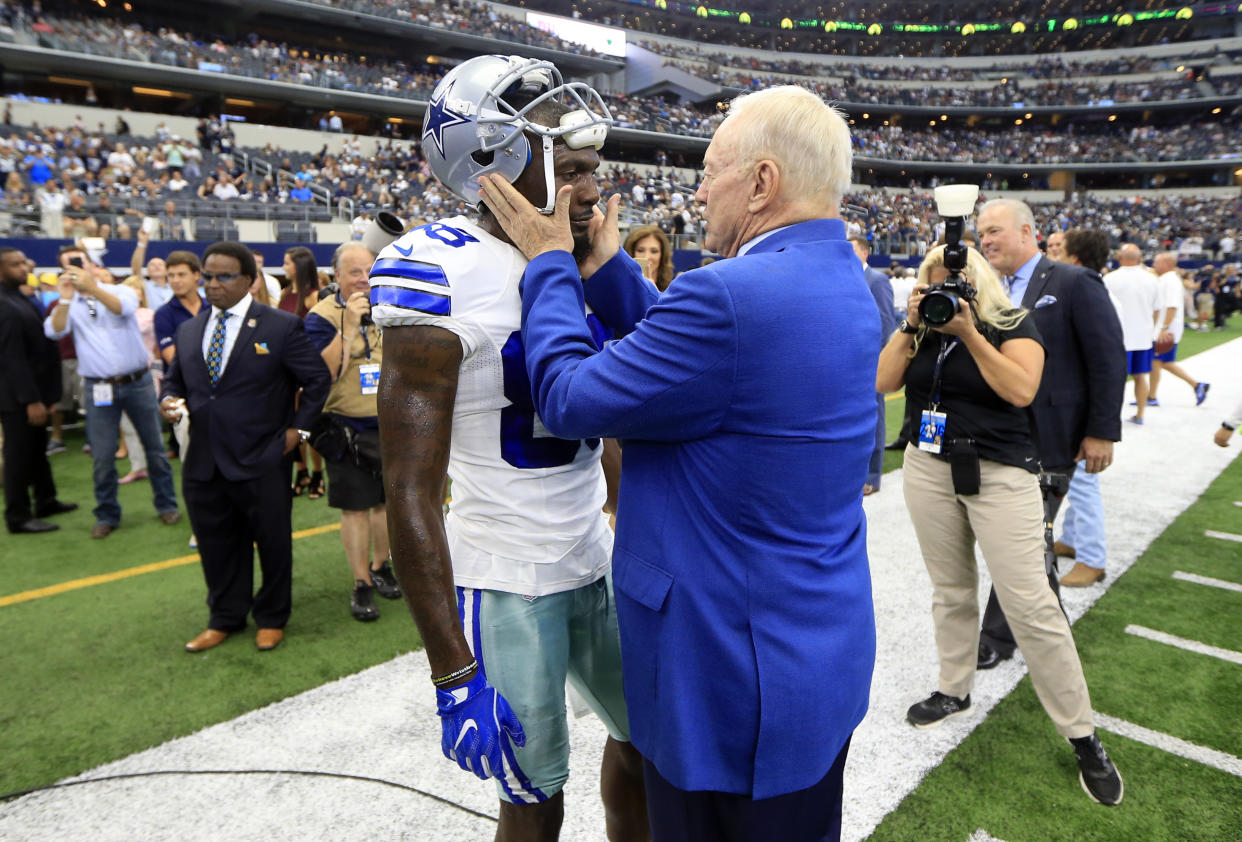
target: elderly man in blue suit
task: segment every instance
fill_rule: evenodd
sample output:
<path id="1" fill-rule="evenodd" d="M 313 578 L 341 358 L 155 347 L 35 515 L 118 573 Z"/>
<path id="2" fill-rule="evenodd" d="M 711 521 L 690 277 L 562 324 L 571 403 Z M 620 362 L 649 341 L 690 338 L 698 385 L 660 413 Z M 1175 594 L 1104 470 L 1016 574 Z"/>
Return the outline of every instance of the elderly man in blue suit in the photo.
<path id="1" fill-rule="evenodd" d="M 727 258 L 684 274 L 662 295 L 643 280 L 638 264 L 619 250 L 616 197 L 591 222 L 591 251 L 574 262 L 566 187 L 552 216 L 542 216 L 506 183 L 488 177 L 482 185 L 486 203 L 530 261 L 523 280 L 523 336 L 537 411 L 550 434 L 566 438 L 619 437 L 625 450 L 613 568 L 633 743 L 642 754 L 654 839 L 822 840 L 839 838 L 842 773 L 850 737 L 866 711 L 876 643 L 861 497 L 875 430 L 874 376 L 880 341 L 876 308 L 837 211 L 850 179 L 850 135 L 841 115 L 803 88 L 779 87 L 737 98 L 704 155 L 704 179 L 695 198 L 706 205 L 707 246 Z M 583 317 L 586 303 L 621 338 L 598 349 Z"/>

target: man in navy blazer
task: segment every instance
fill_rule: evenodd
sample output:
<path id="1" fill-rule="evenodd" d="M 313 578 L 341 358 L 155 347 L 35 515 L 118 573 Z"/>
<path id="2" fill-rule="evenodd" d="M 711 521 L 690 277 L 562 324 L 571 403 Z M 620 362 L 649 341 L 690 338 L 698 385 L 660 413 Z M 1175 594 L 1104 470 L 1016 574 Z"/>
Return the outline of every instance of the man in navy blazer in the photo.
<path id="1" fill-rule="evenodd" d="M 653 839 L 838 839 L 842 772 L 851 734 L 867 710 L 875 637 L 861 492 L 876 428 L 874 377 L 880 341 L 875 306 L 837 211 L 850 179 L 850 132 L 839 114 L 806 90 L 787 86 L 739 97 L 706 152 L 698 200 L 706 204 L 707 246 L 727 258 L 684 274 L 662 296 L 643 280 L 638 265 L 618 249 L 616 196 L 592 223 L 592 252 L 575 265 L 564 192 L 552 217 L 541 216 L 505 182 L 484 180 L 485 201 L 530 262 L 523 280 L 523 337 L 538 415 L 552 435 L 568 438 L 612 436 L 622 440 L 624 454 L 613 571 L 621 633 L 625 689 L 633 742 L 643 755 Z M 584 319 L 584 295 L 598 316 L 623 338 L 597 349 Z"/>
<path id="2" fill-rule="evenodd" d="M 197 540 L 208 590 L 209 627 L 186 645 L 187 652 L 210 649 L 244 626 L 252 612 L 258 628 L 255 645 L 266 651 L 280 644 L 291 607 L 291 495 L 286 457 L 304 437 L 325 401 L 332 382 L 327 368 L 305 334 L 299 317 L 252 301 L 249 291 L 257 272 L 251 251 L 239 243 L 217 242 L 205 250 L 202 275 L 205 296 L 211 305 L 176 330 L 176 353 L 162 387 L 161 410 L 169 421 L 188 410 L 192 430 L 182 472 L 184 497 Z M 253 594 L 253 548 L 257 543 L 263 578 L 258 594 Z M 295 412 L 295 394 L 303 390 Z"/>
<path id="3" fill-rule="evenodd" d="M 865 280 L 878 308 L 881 327 L 881 349 L 897 326 L 898 316 L 894 304 L 892 285 L 888 276 L 869 265 L 870 245 L 864 236 L 856 235 L 848 238 L 863 267 Z M 865 496 L 880 490 L 886 439 L 886 395 L 877 392 L 876 442 L 870 458 L 864 492 Z"/>
<path id="4" fill-rule="evenodd" d="M 1085 470 L 1090 474 L 1105 470 L 1112 462 L 1114 443 L 1121 438 L 1120 412 L 1124 398 L 1126 361 L 1120 323 L 1099 275 L 1086 268 L 1053 261 L 1041 255 L 1036 240 L 1034 218 L 1028 206 L 1014 199 L 996 199 L 981 207 L 977 223 L 983 253 L 995 270 L 1010 281 L 1011 301 L 1031 311 L 1047 352 L 1041 384 L 1031 408 L 1042 471 L 1071 477 L 1078 461 L 1085 461 Z M 1012 656 L 1016 644 L 993 590 L 982 623 L 978 667 L 987 669 Z M 1045 509 L 1049 522 L 1055 519 L 1062 497 L 1045 493 Z M 1051 588 L 1059 594 L 1059 583 L 1049 548 L 1048 576 Z"/>

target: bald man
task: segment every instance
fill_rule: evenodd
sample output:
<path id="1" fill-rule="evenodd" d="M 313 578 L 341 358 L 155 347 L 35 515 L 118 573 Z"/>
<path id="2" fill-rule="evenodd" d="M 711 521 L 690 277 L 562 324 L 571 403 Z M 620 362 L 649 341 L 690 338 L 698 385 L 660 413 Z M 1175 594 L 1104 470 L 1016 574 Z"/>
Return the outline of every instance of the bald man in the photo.
<path id="1" fill-rule="evenodd" d="M 1177 269 L 1178 255 L 1174 252 L 1164 252 L 1157 255 L 1153 261 L 1153 269 L 1157 276 L 1160 293 L 1160 309 L 1157 314 L 1157 345 L 1172 343 L 1166 352 L 1154 354 L 1148 405 L 1158 406 L 1157 391 L 1162 371 L 1165 370 L 1187 383 L 1194 390 L 1197 406 L 1205 400 L 1210 384 L 1198 381 L 1176 363 L 1177 349 L 1184 332 L 1184 314 L 1185 298 L 1182 278 Z"/>
<path id="2" fill-rule="evenodd" d="M 1142 252 L 1134 243 L 1124 243 L 1116 253 L 1120 267 L 1104 276 L 1105 285 L 1119 303 L 1124 345 L 1127 355 L 1127 373 L 1133 375 L 1136 413 L 1126 420 L 1137 425 L 1143 425 L 1149 394 L 1149 379 L 1154 357 L 1154 332 L 1161 308 L 1160 286 L 1153 272 L 1142 264 Z"/>

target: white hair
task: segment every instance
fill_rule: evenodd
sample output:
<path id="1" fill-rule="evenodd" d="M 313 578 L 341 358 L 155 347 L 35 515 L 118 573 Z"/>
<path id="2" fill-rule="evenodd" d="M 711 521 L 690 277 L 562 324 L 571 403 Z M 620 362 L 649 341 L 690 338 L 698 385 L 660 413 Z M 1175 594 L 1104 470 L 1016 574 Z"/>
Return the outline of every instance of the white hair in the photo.
<path id="1" fill-rule="evenodd" d="M 722 126 L 743 117 L 752 121 L 745 132 L 738 132 L 736 147 L 739 161 L 753 163 L 766 159 L 775 161 L 781 174 L 782 188 L 791 198 L 821 200 L 838 205 L 849 188 L 852 176 L 852 146 L 849 126 L 842 113 L 805 88 L 786 84 L 742 95 L 733 100 Z"/>
<path id="2" fill-rule="evenodd" d="M 988 201 L 981 206 L 978 212 L 979 216 L 991 209 L 998 207 L 1008 209 L 1018 228 L 1024 225 L 1029 225 L 1033 237 L 1037 229 L 1032 211 L 1026 203 L 1012 198 L 999 198 Z"/>

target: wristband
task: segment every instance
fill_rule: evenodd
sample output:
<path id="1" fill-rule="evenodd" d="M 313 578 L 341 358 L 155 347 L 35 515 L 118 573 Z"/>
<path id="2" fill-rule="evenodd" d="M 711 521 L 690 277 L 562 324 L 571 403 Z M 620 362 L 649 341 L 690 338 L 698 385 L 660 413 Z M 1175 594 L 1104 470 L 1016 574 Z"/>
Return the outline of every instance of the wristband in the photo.
<path id="1" fill-rule="evenodd" d="M 473 659 L 470 663 L 445 675 L 438 677 L 432 676 L 431 680 L 433 684 L 438 687 L 451 683 L 464 677 L 473 671 L 478 668 L 477 660 Z"/>
<path id="2" fill-rule="evenodd" d="M 1236 431 L 1236 426 L 1228 422 L 1222 422 L 1221 427 L 1231 432 Z"/>

